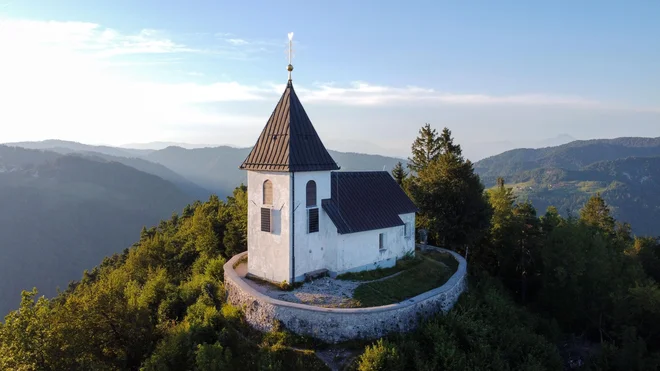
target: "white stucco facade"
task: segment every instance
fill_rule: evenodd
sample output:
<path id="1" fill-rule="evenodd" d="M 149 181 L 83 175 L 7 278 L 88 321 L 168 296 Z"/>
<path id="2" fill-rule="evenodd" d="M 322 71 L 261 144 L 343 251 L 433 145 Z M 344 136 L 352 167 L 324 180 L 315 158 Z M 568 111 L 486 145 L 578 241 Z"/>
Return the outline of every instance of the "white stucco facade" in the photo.
<path id="1" fill-rule="evenodd" d="M 396 260 L 404 256 L 409 252 L 414 254 L 415 246 L 414 232 L 413 230 L 406 236 L 404 225 L 390 228 L 373 230 L 347 234 L 336 234 L 336 244 L 339 248 L 336 249 L 336 260 L 333 271 L 339 274 L 346 272 L 375 269 L 379 267 L 392 267 L 396 262 Z M 402 220 L 410 225 L 414 230 L 415 217 L 415 213 L 399 215 Z M 383 243 L 383 249 L 379 248 L 380 234 L 384 234 Z"/>
<path id="2" fill-rule="evenodd" d="M 290 236 L 291 174 L 279 172 L 266 172 L 248 171 L 247 183 L 248 193 L 248 226 L 247 230 L 249 258 L 248 263 L 248 272 L 263 279 L 275 282 L 290 281 Z M 262 206 L 271 209 L 272 232 L 265 232 L 261 230 L 261 210 Z M 267 179 L 272 183 L 273 201 L 271 205 L 264 205 L 263 200 L 263 184 Z"/>
<path id="3" fill-rule="evenodd" d="M 295 213 L 294 238 L 294 253 L 295 269 L 293 274 L 299 281 L 305 273 L 321 269 L 327 269 L 332 270 L 335 251 L 335 245 L 331 242 L 336 234 L 336 229 L 322 208 L 321 200 L 331 198 L 330 180 L 331 182 L 331 171 L 321 171 L 319 172 L 307 172 L 295 173 L 294 178 L 295 191 L 294 196 Z M 308 209 L 319 208 L 319 232 L 308 233 Z M 314 181 L 316 185 L 316 201 L 315 206 L 307 207 L 306 202 L 306 189 L 309 181 Z"/>
<path id="4" fill-rule="evenodd" d="M 398 215 L 406 225 L 346 234 L 339 234 L 336 227 L 322 207 L 322 200 L 331 198 L 331 171 L 290 173 L 275 172 L 248 171 L 248 273 L 273 282 L 290 282 L 293 277 L 297 282 L 305 279 L 305 273 L 326 269 L 332 274 L 394 266 L 397 260 L 410 252 L 414 253 L 415 241 L 415 213 Z M 308 211 L 312 208 L 317 208 L 319 213 L 319 231 L 310 233 L 308 229 Z M 261 207 L 271 208 L 271 232 L 261 231 Z M 263 184 L 268 179 L 272 185 L 273 202 L 270 206 L 263 203 Z M 307 184 L 311 181 L 316 182 L 316 202 L 307 206 Z M 380 248 L 381 233 L 383 244 Z"/>

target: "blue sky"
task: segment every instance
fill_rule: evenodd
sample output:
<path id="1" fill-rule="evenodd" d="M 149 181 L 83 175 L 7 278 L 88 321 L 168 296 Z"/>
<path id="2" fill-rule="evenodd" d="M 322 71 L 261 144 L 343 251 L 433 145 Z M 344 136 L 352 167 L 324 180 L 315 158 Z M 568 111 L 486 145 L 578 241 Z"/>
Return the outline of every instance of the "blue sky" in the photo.
<path id="1" fill-rule="evenodd" d="M 257 138 L 286 82 L 286 34 L 294 31 L 294 85 L 323 140 L 330 148 L 405 156 L 420 126 L 427 122 L 439 129 L 448 125 L 473 160 L 515 146 L 537 146 L 544 140 L 564 133 L 579 139 L 624 136 L 660 136 L 660 2 L 656 1 L 497 1 L 258 1 L 61 1 L 0 0 L 0 47 L 11 57 L 0 59 L 0 79 L 5 78 L 0 97 L 12 109 L 0 114 L 3 130 L 1 142 L 53 138 L 112 144 L 159 141 L 250 146 Z"/>

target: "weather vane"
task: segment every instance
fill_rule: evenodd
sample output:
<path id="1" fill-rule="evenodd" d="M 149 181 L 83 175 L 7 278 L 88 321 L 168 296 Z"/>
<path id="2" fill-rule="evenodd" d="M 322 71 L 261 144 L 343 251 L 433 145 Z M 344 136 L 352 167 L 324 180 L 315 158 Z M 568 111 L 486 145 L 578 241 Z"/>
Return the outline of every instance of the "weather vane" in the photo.
<path id="1" fill-rule="evenodd" d="M 291 80 L 291 73 L 293 69 L 292 62 L 292 54 L 293 50 L 292 45 L 293 32 L 289 32 L 291 33 L 288 33 L 289 44 L 288 51 L 288 57 L 289 63 L 287 67 L 288 73 L 288 78 L 290 82 Z"/>

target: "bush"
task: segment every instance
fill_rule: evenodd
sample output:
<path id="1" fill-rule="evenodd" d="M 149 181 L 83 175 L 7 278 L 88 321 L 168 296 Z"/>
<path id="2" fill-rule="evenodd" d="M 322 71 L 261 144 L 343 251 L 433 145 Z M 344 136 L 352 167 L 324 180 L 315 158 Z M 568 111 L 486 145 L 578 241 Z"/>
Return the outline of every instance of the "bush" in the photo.
<path id="1" fill-rule="evenodd" d="M 360 356 L 358 370 L 361 371 L 379 371 L 383 370 L 394 371 L 403 369 L 403 365 L 402 360 L 399 354 L 399 351 L 395 345 L 386 340 L 380 339 L 375 344 L 366 347 L 365 352 Z"/>

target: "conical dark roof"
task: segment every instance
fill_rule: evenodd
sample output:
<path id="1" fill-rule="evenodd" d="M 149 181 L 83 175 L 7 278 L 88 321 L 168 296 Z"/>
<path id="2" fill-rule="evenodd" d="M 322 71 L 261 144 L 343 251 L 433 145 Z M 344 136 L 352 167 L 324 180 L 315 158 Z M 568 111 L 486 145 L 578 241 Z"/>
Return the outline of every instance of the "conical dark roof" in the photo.
<path id="1" fill-rule="evenodd" d="M 312 124 L 295 92 L 290 79 L 285 90 L 255 145 L 240 167 L 241 169 L 250 170 L 292 172 L 317 171 L 338 170 L 339 168 L 324 146 Z"/>

